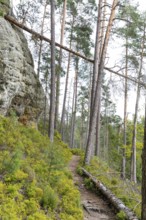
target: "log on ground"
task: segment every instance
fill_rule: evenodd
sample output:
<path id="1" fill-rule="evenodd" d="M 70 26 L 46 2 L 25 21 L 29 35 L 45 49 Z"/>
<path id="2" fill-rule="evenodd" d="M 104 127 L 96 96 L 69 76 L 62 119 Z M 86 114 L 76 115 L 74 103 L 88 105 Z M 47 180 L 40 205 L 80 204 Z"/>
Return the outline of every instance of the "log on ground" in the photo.
<path id="1" fill-rule="evenodd" d="M 90 178 L 90 180 L 94 183 L 97 188 L 113 206 L 117 211 L 123 211 L 125 214 L 127 218 L 127 219 L 132 220 L 138 220 L 138 219 L 133 211 L 131 210 L 127 207 L 126 207 L 124 203 L 119 199 L 105 186 L 87 171 L 83 168 L 81 168 L 83 173 L 86 177 Z"/>

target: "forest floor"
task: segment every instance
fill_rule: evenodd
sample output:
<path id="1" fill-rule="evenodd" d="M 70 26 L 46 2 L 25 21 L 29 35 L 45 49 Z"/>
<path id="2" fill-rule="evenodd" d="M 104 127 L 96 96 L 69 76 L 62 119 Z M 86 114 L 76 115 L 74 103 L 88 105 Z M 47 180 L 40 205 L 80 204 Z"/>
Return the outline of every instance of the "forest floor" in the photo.
<path id="1" fill-rule="evenodd" d="M 91 191 L 85 188 L 84 183 L 84 179 L 78 173 L 77 175 L 76 169 L 79 163 L 80 157 L 75 155 L 73 155 L 72 159 L 69 165 L 69 169 L 71 170 L 73 177 L 74 184 L 77 185 L 80 192 L 81 198 L 81 202 L 83 207 L 84 215 L 84 220 L 116 220 L 116 215 L 112 209 L 111 207 L 110 209 L 108 202 L 103 198 Z"/>

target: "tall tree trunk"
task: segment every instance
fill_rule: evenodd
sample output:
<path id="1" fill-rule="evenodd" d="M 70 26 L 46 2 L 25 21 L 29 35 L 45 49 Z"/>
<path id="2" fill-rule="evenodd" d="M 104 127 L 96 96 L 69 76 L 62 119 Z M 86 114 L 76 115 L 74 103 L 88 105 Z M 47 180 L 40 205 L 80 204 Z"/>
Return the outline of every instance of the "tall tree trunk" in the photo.
<path id="1" fill-rule="evenodd" d="M 55 116 L 55 128 L 57 128 L 57 124 L 59 111 L 59 106 L 60 90 L 60 70 L 57 74 L 56 90 L 56 101 Z M 66 8 L 67 0 L 64 0 L 63 9 L 62 16 L 61 31 L 60 45 L 63 45 L 64 39 L 65 24 L 66 12 Z M 59 65 L 61 71 L 62 63 L 62 48 L 60 48 L 59 61 Z"/>
<path id="2" fill-rule="evenodd" d="M 91 64 L 90 71 L 90 77 L 89 86 L 89 90 L 88 94 L 89 94 L 88 109 L 87 125 L 86 140 L 87 143 L 88 133 L 89 135 L 89 129 L 90 117 L 91 103 L 91 97 L 92 83 L 92 72 L 93 68 Z"/>
<path id="3" fill-rule="evenodd" d="M 39 79 L 40 77 L 40 71 L 41 57 L 42 51 L 43 41 L 44 40 L 40 39 L 40 44 L 38 56 L 38 60 L 37 73 Z M 41 28 L 41 35 L 43 35 L 44 29 L 44 24 L 46 13 L 46 9 L 48 4 L 48 0 L 46 0 L 46 2 L 44 8 L 43 16 Z"/>
<path id="4" fill-rule="evenodd" d="M 128 89 L 127 81 L 128 69 L 128 40 L 126 36 L 126 55 L 125 53 L 126 58 L 125 73 L 125 85 L 124 100 L 124 124 L 123 139 L 123 143 L 124 145 L 122 155 L 122 163 L 121 174 L 121 178 L 125 179 L 126 167 L 126 149 L 127 139 L 126 135 L 127 131 L 127 105 Z"/>
<path id="5" fill-rule="evenodd" d="M 45 87 L 45 100 L 44 113 L 43 124 L 43 128 L 44 134 L 45 134 L 47 130 L 46 127 L 46 118 L 47 120 L 46 116 L 47 110 L 46 112 L 47 108 L 47 95 L 46 94 L 48 94 L 48 70 L 47 70 L 45 82 L 46 83 Z"/>
<path id="6" fill-rule="evenodd" d="M 63 105 L 62 109 L 61 122 L 61 131 L 60 129 L 61 132 L 62 140 L 64 140 L 64 121 L 65 117 L 66 103 L 68 88 L 69 74 L 70 69 L 71 55 L 71 53 L 69 53 L 68 62 L 67 70 L 66 77 L 65 87 L 64 94 Z"/>
<path id="7" fill-rule="evenodd" d="M 63 129 L 63 141 L 65 141 L 69 143 L 70 141 L 70 117 L 69 113 L 70 115 L 70 110 L 71 96 L 71 92 L 69 89 L 68 93 L 68 97 L 66 98 L 68 98 L 67 103 L 67 109 L 65 109 L 66 119 L 66 131 L 65 133 L 65 129 Z M 71 79 L 70 86 L 69 85 L 70 89 L 73 83 Z M 66 137 L 65 135 L 66 134 Z"/>
<path id="8" fill-rule="evenodd" d="M 135 183 L 137 182 L 136 171 L 136 131 L 137 131 L 136 129 L 137 125 L 138 109 L 139 105 L 140 93 L 140 86 L 138 83 L 137 88 L 137 93 L 135 109 L 134 122 L 133 130 L 132 145 L 131 163 L 131 181 L 135 182 Z M 141 46 L 141 51 L 140 66 L 138 76 L 138 80 L 140 83 L 140 79 L 142 75 L 143 61 L 145 39 L 145 26 L 144 29 L 144 33 Z"/>
<path id="9" fill-rule="evenodd" d="M 106 0 L 102 1 L 101 2 L 101 13 L 100 11 L 101 15 L 100 14 L 101 18 L 101 24 L 98 26 L 100 26 L 100 30 L 99 34 L 100 38 L 99 51 L 99 57 L 98 59 L 100 60 L 103 47 L 104 40 L 105 28 L 106 11 Z M 101 98 L 100 96 L 99 109 L 98 107 L 97 117 L 96 128 L 95 145 L 95 156 L 99 156 L 100 150 L 100 130 L 101 124 L 100 126 L 101 116 L 101 111 L 100 113 L 101 109 Z"/>
<path id="10" fill-rule="evenodd" d="M 132 148 L 131 163 L 131 181 L 135 182 L 135 183 L 137 182 L 136 173 L 136 135 L 137 131 L 136 133 L 137 122 L 138 110 L 140 95 L 140 87 L 138 84 L 137 91 L 136 103 L 135 107 L 134 122 L 133 129 L 132 144 Z"/>
<path id="11" fill-rule="evenodd" d="M 76 63 L 75 75 L 74 86 L 73 99 L 72 114 L 71 122 L 71 126 L 70 141 L 70 148 L 74 148 L 74 142 L 75 126 L 76 117 L 77 101 L 77 93 L 78 77 L 78 61 L 79 63 L 78 57 Z"/>
<path id="12" fill-rule="evenodd" d="M 80 142 L 80 149 L 83 149 L 84 141 L 84 120 L 85 122 L 84 117 L 84 111 L 83 113 L 84 105 L 83 101 L 82 99 L 81 108 L 82 106 L 81 111 L 81 129 Z"/>
<path id="13" fill-rule="evenodd" d="M 104 66 L 106 55 L 109 39 L 112 26 L 114 18 L 115 18 L 115 11 L 118 1 L 119 0 L 113 0 L 113 2 L 110 16 L 106 32 L 104 42 L 102 51 L 101 56 L 101 58 L 99 66 L 98 77 L 95 93 L 93 105 L 91 109 L 92 111 L 90 122 L 89 132 L 86 149 L 84 161 L 85 164 L 89 164 L 90 163 L 91 155 L 93 148 L 92 144 L 93 136 L 95 132 L 96 120 L 97 116 L 97 112 L 99 108 L 101 92 L 101 87 L 103 76 L 104 70 Z M 96 64 L 97 66 L 97 64 L 95 61 L 94 65 Z"/>
<path id="14" fill-rule="evenodd" d="M 95 46 L 94 61 L 93 71 L 92 84 L 92 90 L 91 95 L 92 93 L 91 100 L 91 107 L 93 106 L 95 95 L 96 86 L 97 82 L 98 75 L 99 59 L 100 46 L 101 34 L 101 12 L 102 4 L 102 0 L 99 0 L 98 7 L 98 13 L 97 24 L 96 37 Z M 90 117 L 92 117 L 92 112 L 90 112 Z"/>
<path id="15" fill-rule="evenodd" d="M 64 94 L 63 104 L 61 118 L 61 127 L 60 131 L 62 136 L 62 139 L 64 139 L 63 135 L 64 133 L 64 123 L 65 113 L 66 107 L 66 103 L 68 88 L 69 75 L 70 67 L 71 57 L 71 53 L 69 53 L 68 62 L 66 77 L 65 87 Z M 74 15 L 73 18 L 71 29 L 70 44 L 69 42 L 70 48 L 71 50 L 72 38 L 73 31 L 74 19 Z"/>
<path id="16" fill-rule="evenodd" d="M 102 10 L 101 13 L 102 11 L 101 24 L 101 35 L 100 50 L 100 58 L 101 56 L 101 55 L 103 47 L 105 32 L 105 28 L 106 14 L 106 10 L 107 0 L 103 0 L 102 6 Z"/>
<path id="17" fill-rule="evenodd" d="M 141 216 L 141 220 L 146 220 L 146 97 L 145 98 L 145 118 L 144 133 L 144 144 L 142 152 L 142 205 Z M 146 94 L 144 95 L 146 96 Z"/>
<path id="18" fill-rule="evenodd" d="M 55 108 L 55 1 L 53 0 L 49 1 L 51 2 L 51 85 L 50 102 L 50 106 L 49 123 L 49 129 L 48 133 L 50 138 L 50 141 L 53 142 L 54 140 L 54 130 Z"/>
<path id="19" fill-rule="evenodd" d="M 101 102 L 101 97 L 100 99 L 99 108 L 97 114 L 96 130 L 96 134 L 95 145 L 95 156 L 99 156 L 100 152 L 100 128 L 101 126 L 100 121 L 101 117 L 100 116 Z"/>
<path id="20" fill-rule="evenodd" d="M 39 47 L 38 56 L 37 71 L 38 80 L 41 80 L 40 79 L 40 72 L 41 58 L 42 53 L 43 41 L 44 40 L 40 39 L 40 43 Z M 44 8 L 42 22 L 41 26 L 41 30 L 40 34 L 43 35 L 44 27 L 44 23 L 46 14 L 47 4 L 48 4 L 47 0 L 46 0 Z M 36 105 L 38 100 L 39 95 L 38 92 L 38 88 L 40 85 L 39 86 L 39 81 L 38 81 L 36 91 Z M 45 93 L 45 95 L 45 103 L 47 98 Z M 46 114 L 46 110 L 44 110 L 45 115 Z M 46 106 L 46 103 L 45 104 Z"/>
<path id="21" fill-rule="evenodd" d="M 98 78 L 99 65 L 100 59 L 101 37 L 101 23 L 102 9 L 102 0 L 99 0 L 98 5 L 98 10 L 97 27 L 96 32 L 95 49 L 94 58 L 93 73 L 92 80 L 91 97 L 91 107 L 89 108 L 93 108 L 95 96 L 97 80 Z M 93 137 L 92 142 L 93 146 L 95 141 L 95 147 L 97 151 L 98 145 L 97 147 L 98 141 L 99 132 L 98 128 L 100 125 L 95 124 L 96 128 L 94 128 L 98 131 L 96 131 L 94 136 Z M 99 107 L 97 115 L 98 115 L 97 120 L 99 123 L 100 119 L 100 112 L 99 114 L 100 107 Z M 92 120 L 91 121 L 92 115 L 92 111 L 90 111 L 90 124 Z M 95 155 L 95 150 L 94 153 Z"/>

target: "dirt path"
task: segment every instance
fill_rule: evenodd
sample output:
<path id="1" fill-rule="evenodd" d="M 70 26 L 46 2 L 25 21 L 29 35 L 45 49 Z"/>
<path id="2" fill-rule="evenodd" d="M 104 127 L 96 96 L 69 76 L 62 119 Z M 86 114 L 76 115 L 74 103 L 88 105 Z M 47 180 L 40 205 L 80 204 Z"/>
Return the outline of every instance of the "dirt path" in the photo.
<path id="1" fill-rule="evenodd" d="M 94 193 L 90 191 L 85 188 L 83 182 L 83 178 L 79 175 L 76 172 L 76 168 L 79 162 L 80 158 L 81 157 L 77 156 L 74 155 L 69 165 L 69 169 L 70 169 L 73 175 L 73 179 L 76 186 L 77 185 L 81 194 L 81 201 L 84 208 L 84 220 L 115 220 L 116 218 L 115 214 L 114 213 L 109 207 L 106 201 L 105 201 Z"/>

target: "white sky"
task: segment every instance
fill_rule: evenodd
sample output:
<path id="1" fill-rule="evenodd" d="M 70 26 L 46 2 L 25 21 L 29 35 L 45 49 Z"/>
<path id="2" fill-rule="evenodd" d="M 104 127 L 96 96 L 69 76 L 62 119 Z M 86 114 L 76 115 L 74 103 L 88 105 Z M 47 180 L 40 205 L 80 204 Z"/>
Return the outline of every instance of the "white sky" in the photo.
<path id="1" fill-rule="evenodd" d="M 139 6 L 140 10 L 145 11 L 146 9 L 146 4 L 145 0 L 140 0 L 135 2 L 138 2 L 140 7 Z"/>

